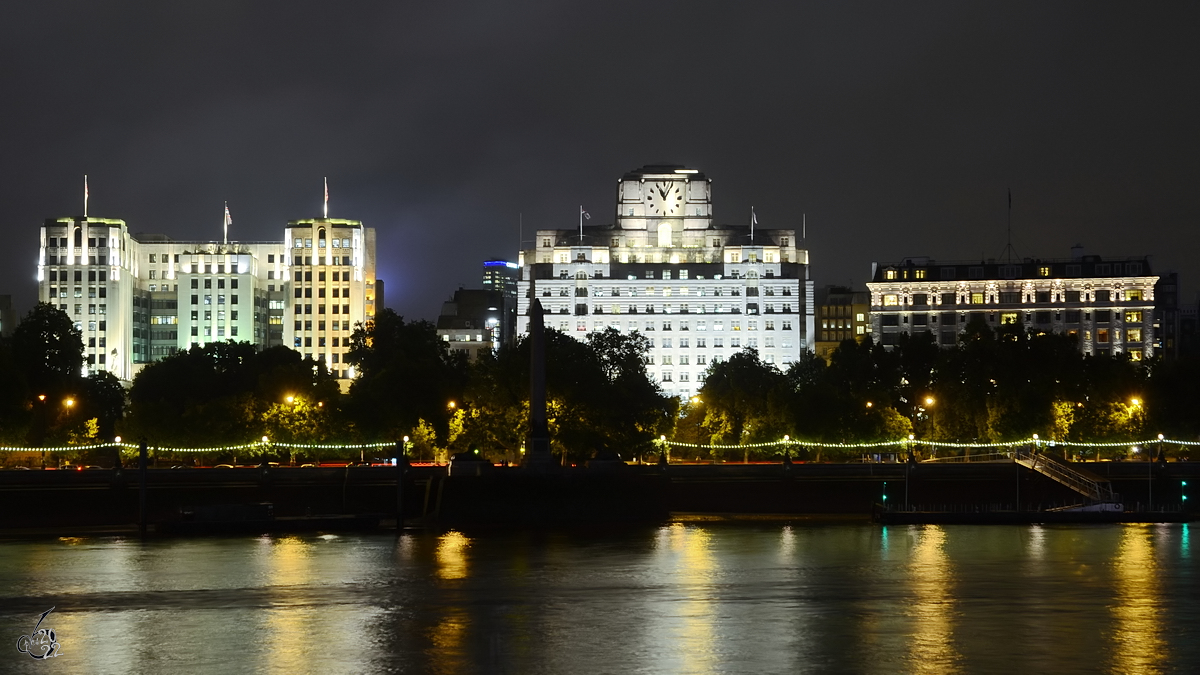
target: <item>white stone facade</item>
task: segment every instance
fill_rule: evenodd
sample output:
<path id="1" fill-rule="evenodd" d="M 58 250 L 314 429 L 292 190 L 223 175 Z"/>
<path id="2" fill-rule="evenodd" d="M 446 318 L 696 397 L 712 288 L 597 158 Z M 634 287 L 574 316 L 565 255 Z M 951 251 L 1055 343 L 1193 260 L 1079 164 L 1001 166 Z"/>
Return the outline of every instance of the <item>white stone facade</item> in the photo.
<path id="1" fill-rule="evenodd" d="M 931 331 L 942 346 L 953 346 L 969 321 L 977 317 L 993 328 L 1018 321 L 1029 329 L 1075 336 L 1083 354 L 1126 353 L 1133 359 L 1150 358 L 1154 353 L 1155 333 L 1154 312 L 1156 275 L 1152 275 L 1146 258 L 1105 259 L 1081 255 L 1071 259 L 938 263 L 922 258 L 910 258 L 899 264 L 876 265 L 872 282 L 867 284 L 871 297 L 871 332 L 877 344 L 894 345 L 901 333 Z"/>
<path id="2" fill-rule="evenodd" d="M 108 370 L 122 379 L 130 379 L 140 366 L 192 346 L 228 340 L 243 341 L 263 347 L 285 344 L 313 358 L 322 358 L 339 377 L 351 377 L 344 363 L 347 340 L 355 324 L 374 317 L 374 231 L 358 222 L 328 219 L 288 223 L 284 241 L 248 242 L 179 241 L 160 235 L 130 235 L 124 221 L 93 218 L 66 218 L 45 221 L 38 266 L 39 299 L 67 312 L 83 333 L 87 368 Z"/>
<path id="3" fill-rule="evenodd" d="M 520 253 L 522 276 L 518 291 L 517 333 L 527 334 L 532 283 L 545 313 L 545 325 L 584 340 L 588 333 L 611 327 L 625 332 L 640 331 L 653 342 L 648 370 L 669 394 L 687 397 L 699 390 L 707 366 L 749 346 L 757 349 L 762 359 L 783 369 L 810 346 L 814 334 L 813 285 L 808 272 L 808 251 L 798 247 L 795 230 L 755 228 L 752 240 L 749 226 L 713 226 L 710 181 L 697 171 L 683 167 L 646 167 L 626 175 L 618 184 L 616 224 L 569 229 L 537 230 L 534 246 Z"/>

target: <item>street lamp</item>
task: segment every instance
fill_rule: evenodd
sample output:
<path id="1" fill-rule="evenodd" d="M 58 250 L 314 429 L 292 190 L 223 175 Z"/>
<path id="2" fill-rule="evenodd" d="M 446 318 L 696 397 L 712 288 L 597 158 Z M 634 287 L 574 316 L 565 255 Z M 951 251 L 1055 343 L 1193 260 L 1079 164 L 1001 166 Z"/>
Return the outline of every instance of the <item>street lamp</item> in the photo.
<path id="1" fill-rule="evenodd" d="M 64 400 L 64 405 L 69 408 L 73 407 L 73 406 L 75 402 L 73 398 L 68 398 Z"/>
<path id="2" fill-rule="evenodd" d="M 285 399 L 287 403 L 292 404 L 295 402 L 295 397 L 292 395 L 288 395 Z"/>

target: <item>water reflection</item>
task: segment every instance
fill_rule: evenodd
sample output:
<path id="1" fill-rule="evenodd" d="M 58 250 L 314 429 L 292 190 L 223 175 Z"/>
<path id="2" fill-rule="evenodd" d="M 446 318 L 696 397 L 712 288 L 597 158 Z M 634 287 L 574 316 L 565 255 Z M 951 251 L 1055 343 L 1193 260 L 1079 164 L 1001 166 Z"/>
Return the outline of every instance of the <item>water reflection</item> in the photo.
<path id="1" fill-rule="evenodd" d="M 712 548 L 712 535 L 705 529 L 675 524 L 659 531 L 655 549 L 657 577 L 672 580 L 679 603 L 678 611 L 658 615 L 661 624 L 656 626 L 654 639 L 666 648 L 659 656 L 668 660 L 655 669 L 661 672 L 717 673 L 716 601 L 712 596 L 712 582 L 718 567 Z"/>
<path id="2" fill-rule="evenodd" d="M 1151 526 L 1129 525 L 1124 527 L 1118 548 L 1113 559 L 1115 578 L 1116 604 L 1112 607 L 1113 623 L 1113 673 L 1132 675 L 1160 672 L 1159 664 L 1167 660 L 1166 647 L 1161 634 L 1164 617 L 1160 611 L 1159 573 L 1154 550 L 1155 531 Z"/>
<path id="3" fill-rule="evenodd" d="M 908 572 L 911 588 L 915 596 L 907 614 L 912 621 L 909 662 L 916 673 L 957 673 L 960 656 L 955 648 L 953 614 L 954 606 L 952 566 L 945 550 L 946 531 L 940 526 L 927 526 L 921 531 L 912 554 Z"/>
<path id="4" fill-rule="evenodd" d="M 711 523 L 617 532 L 434 534 L 391 536 L 236 537 L 129 542 L 112 539 L 0 543 L 0 623 L 15 636 L 30 631 L 38 613 L 56 605 L 48 620 L 60 636 L 66 661 L 49 664 L 0 654 L 0 673 L 97 672 L 493 672 L 510 673 L 939 672 L 1200 672 L 1200 577 L 1194 574 L 1187 527 L 925 527 L 724 525 Z"/>
<path id="5" fill-rule="evenodd" d="M 460 532 L 451 531 L 444 534 L 439 538 L 436 551 L 437 574 L 439 578 L 446 580 L 465 579 L 468 575 L 466 551 L 470 544 L 470 540 Z"/>

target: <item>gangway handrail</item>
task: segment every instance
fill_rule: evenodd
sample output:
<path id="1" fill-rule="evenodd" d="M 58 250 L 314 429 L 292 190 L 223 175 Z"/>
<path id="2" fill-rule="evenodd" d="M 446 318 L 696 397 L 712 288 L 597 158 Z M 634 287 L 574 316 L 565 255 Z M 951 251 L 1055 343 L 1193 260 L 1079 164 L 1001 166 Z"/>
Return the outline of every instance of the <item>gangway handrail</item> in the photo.
<path id="1" fill-rule="evenodd" d="M 1093 479 L 1047 455 L 1026 449 L 1016 448 L 1012 451 L 1013 461 L 1032 470 L 1036 471 L 1097 502 L 1111 502 L 1116 500 L 1109 481 Z"/>

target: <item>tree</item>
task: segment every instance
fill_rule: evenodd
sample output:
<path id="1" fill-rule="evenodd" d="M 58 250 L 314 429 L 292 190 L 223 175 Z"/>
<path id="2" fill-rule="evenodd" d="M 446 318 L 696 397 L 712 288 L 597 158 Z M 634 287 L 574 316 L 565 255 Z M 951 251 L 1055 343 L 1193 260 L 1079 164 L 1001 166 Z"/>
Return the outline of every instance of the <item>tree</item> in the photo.
<path id="1" fill-rule="evenodd" d="M 707 371 L 704 384 L 699 393 L 707 412 L 705 424 L 710 431 L 714 443 L 744 444 L 761 441 L 778 440 L 784 433 L 779 398 L 787 390 L 787 380 L 774 365 L 763 362 L 755 349 L 747 348 L 731 356 L 728 360 L 712 364 Z"/>
<path id="2" fill-rule="evenodd" d="M 433 325 L 426 321 L 408 322 L 390 310 L 384 309 L 367 325 L 359 324 L 350 339 L 350 347 L 345 360 L 356 369 L 356 377 L 350 389 L 347 412 L 365 437 L 380 439 L 397 439 L 409 434 L 421 419 L 428 421 L 443 438 L 447 433 L 451 402 L 460 400 L 465 384 L 467 365 L 464 356 L 450 353 L 444 341 L 439 338 Z"/>
<path id="3" fill-rule="evenodd" d="M 48 395 L 62 393 L 62 387 L 80 376 L 82 371 L 84 347 L 81 332 L 66 313 L 47 303 L 39 302 L 20 322 L 13 333 L 12 342 L 13 353 L 30 387 Z"/>

